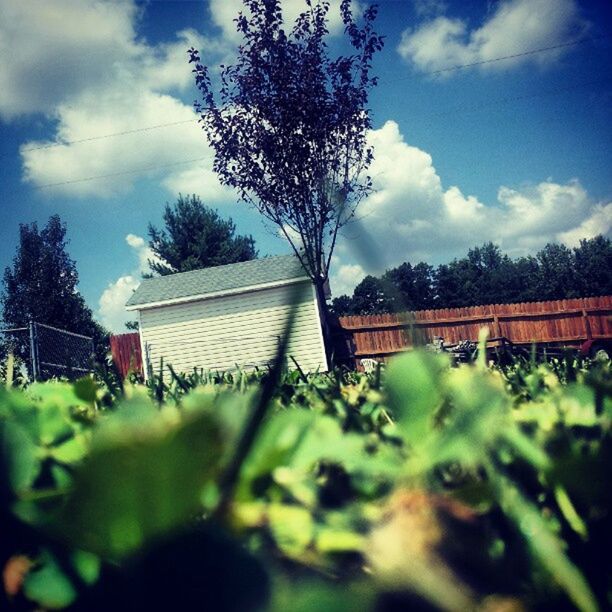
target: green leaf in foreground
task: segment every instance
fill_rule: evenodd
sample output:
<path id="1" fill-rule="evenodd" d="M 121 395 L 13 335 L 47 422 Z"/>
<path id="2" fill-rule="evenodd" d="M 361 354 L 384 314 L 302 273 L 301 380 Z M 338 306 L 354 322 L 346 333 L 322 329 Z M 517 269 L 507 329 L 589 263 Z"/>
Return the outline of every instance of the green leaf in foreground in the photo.
<path id="1" fill-rule="evenodd" d="M 143 422 L 138 428 L 126 427 L 124 432 L 113 430 L 113 435 L 94 442 L 92 453 L 76 474 L 74 487 L 57 521 L 58 531 L 78 547 L 106 557 L 120 557 L 138 549 L 149 540 L 178 526 L 191 517 L 200 507 L 200 493 L 206 481 L 215 475 L 219 464 L 221 441 L 217 424 L 211 415 L 204 413 L 191 418 L 184 424 L 159 427 L 159 417 L 152 427 Z"/>
<path id="2" fill-rule="evenodd" d="M 40 465 L 37 454 L 38 449 L 24 429 L 20 425 L 8 420 L 0 419 L 0 460 L 6 467 L 8 479 L 13 490 L 17 492 L 24 490 L 31 486 L 40 471 Z"/>
<path id="3" fill-rule="evenodd" d="M 30 599 L 38 603 L 46 609 L 59 609 L 64 608 L 71 604 L 76 598 L 76 592 L 71 582 L 58 565 L 55 559 L 49 553 L 45 553 L 41 559 L 41 563 L 39 567 L 29 572 L 24 581 L 24 593 Z"/>
<path id="4" fill-rule="evenodd" d="M 448 360 L 441 355 L 415 351 L 395 358 L 390 363 L 386 378 L 386 382 L 390 405 L 409 443 L 417 446 L 430 431 L 433 424 L 433 416 L 443 399 L 440 389 L 440 382 L 441 374 L 448 365 Z"/>

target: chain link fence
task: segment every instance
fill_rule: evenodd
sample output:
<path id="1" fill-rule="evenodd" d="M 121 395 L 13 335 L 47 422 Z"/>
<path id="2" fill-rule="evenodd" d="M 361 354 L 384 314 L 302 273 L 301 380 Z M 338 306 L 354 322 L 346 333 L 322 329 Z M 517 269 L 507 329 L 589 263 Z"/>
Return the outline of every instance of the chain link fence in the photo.
<path id="1" fill-rule="evenodd" d="M 41 323 L 32 322 L 26 327 L 7 329 L 0 329 L 0 351 L 7 370 L 5 377 L 23 376 L 31 380 L 45 380 L 56 377 L 75 379 L 92 370 L 94 349 L 93 338 Z M 8 372 L 9 367 L 12 371 Z"/>

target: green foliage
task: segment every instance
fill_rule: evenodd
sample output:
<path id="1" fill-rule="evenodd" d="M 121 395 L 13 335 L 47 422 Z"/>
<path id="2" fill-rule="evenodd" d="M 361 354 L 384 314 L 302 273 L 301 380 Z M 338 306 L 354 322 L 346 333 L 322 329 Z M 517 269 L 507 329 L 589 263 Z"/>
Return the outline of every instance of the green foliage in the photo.
<path id="1" fill-rule="evenodd" d="M 35 223 L 20 225 L 19 243 L 12 267 L 4 269 L 2 301 L 2 319 L 6 328 L 24 328 L 31 320 L 88 336 L 93 337 L 98 359 L 102 360 L 108 348 L 108 334 L 95 320 L 78 289 L 78 275 L 75 262 L 67 254 L 66 225 L 54 214 L 41 231 Z M 26 358 L 24 336 L 19 338 L 16 348 L 19 356 Z"/>
<path id="2" fill-rule="evenodd" d="M 333 301 L 333 311 L 339 315 L 363 315 L 435 308 L 461 307 L 486 304 L 522 302 L 608 295 L 612 294 L 612 242 L 601 235 L 591 239 L 582 240 L 579 246 L 573 249 L 557 244 L 548 244 L 535 256 L 521 257 L 513 260 L 491 242 L 469 250 L 467 256 L 434 268 L 422 262 L 414 266 L 407 262 L 387 271 L 380 277 L 368 276 L 356 287 L 352 296 L 340 296 Z"/>
<path id="3" fill-rule="evenodd" d="M 153 273 L 163 275 L 250 260 L 257 257 L 254 240 L 251 236 L 235 235 L 236 227 L 231 219 L 222 219 L 217 211 L 204 205 L 198 196 L 194 195 L 186 198 L 181 195 L 173 206 L 165 205 L 164 217 L 165 228 L 161 230 L 149 224 L 149 246 L 159 260 L 150 260 L 149 265 Z"/>
<path id="4" fill-rule="evenodd" d="M 612 586 L 609 567 L 600 563 L 610 522 L 610 487 L 612 379 L 609 365 L 566 360 L 542 364 L 524 362 L 490 370 L 482 363 L 452 368 L 442 355 L 414 352 L 395 359 L 386 370 L 370 375 L 338 371 L 305 376 L 297 371 L 286 372 L 276 384 L 272 372 L 194 373 L 150 381 L 148 386 L 128 384 L 112 393 L 93 378 L 32 385 L 24 391 L 0 389 L 1 482 L 8 487 L 0 497 L 3 519 L 13 537 L 0 543 L 0 562 L 25 552 L 33 563 L 21 588 L 22 597 L 40 607 L 52 609 L 75 605 L 90 609 L 140 605 L 192 608 L 205 602 L 219 610 L 298 609 L 387 609 L 394 602 L 406 606 L 425 600 L 436 609 L 476 608 L 495 598 L 532 607 L 574 605 L 583 611 L 604 608 Z M 252 414 L 262 402 L 262 389 L 275 384 L 264 419 L 256 422 L 252 444 L 241 448 L 245 428 L 253 426 Z M 239 451 L 242 458 L 228 501 L 224 483 Z"/>

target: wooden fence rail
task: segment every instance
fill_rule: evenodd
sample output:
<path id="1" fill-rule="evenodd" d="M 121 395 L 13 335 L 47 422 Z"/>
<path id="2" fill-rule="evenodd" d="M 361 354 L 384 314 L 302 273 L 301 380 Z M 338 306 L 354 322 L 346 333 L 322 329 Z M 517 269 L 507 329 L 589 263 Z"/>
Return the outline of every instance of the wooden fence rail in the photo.
<path id="1" fill-rule="evenodd" d="M 143 364 L 141 351 L 140 336 L 138 332 L 131 333 L 111 335 L 110 342 L 112 357 L 116 367 L 121 377 L 125 378 L 129 372 L 134 372 L 142 375 L 143 371 Z"/>
<path id="2" fill-rule="evenodd" d="M 355 357 L 383 359 L 412 347 L 412 337 L 418 337 L 429 342 L 435 337 L 443 337 L 446 344 L 452 344 L 464 340 L 476 340 L 481 327 L 488 327 L 491 337 L 504 337 L 516 344 L 544 343 L 577 346 L 586 340 L 612 337 L 612 296 L 595 297 L 513 304 L 497 304 L 459 308 L 427 310 L 394 314 L 340 317 L 340 326 L 351 336 Z"/>

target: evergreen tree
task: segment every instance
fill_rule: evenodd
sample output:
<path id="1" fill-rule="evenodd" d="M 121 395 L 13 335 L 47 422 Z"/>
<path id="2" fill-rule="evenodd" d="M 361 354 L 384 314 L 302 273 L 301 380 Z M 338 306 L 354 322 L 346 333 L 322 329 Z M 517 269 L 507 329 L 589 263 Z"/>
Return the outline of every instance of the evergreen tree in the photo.
<path id="1" fill-rule="evenodd" d="M 160 230 L 150 224 L 148 229 L 149 237 L 149 246 L 161 261 L 148 261 L 152 272 L 163 275 L 250 260 L 257 257 L 253 236 L 235 235 L 236 227 L 232 219 L 222 219 L 217 211 L 204 205 L 198 196 L 194 195 L 186 198 L 181 195 L 173 206 L 166 205 L 163 217 L 166 228 Z"/>
<path id="2" fill-rule="evenodd" d="M 6 267 L 3 278 L 2 313 L 3 324 L 11 328 L 27 326 L 30 321 L 51 325 L 72 332 L 93 337 L 98 357 L 103 358 L 107 350 L 108 334 L 95 320 L 78 289 L 78 275 L 75 262 L 67 254 L 66 226 L 61 221 L 59 216 L 53 215 L 41 231 L 35 223 L 20 225 L 19 243 L 12 267 Z"/>

